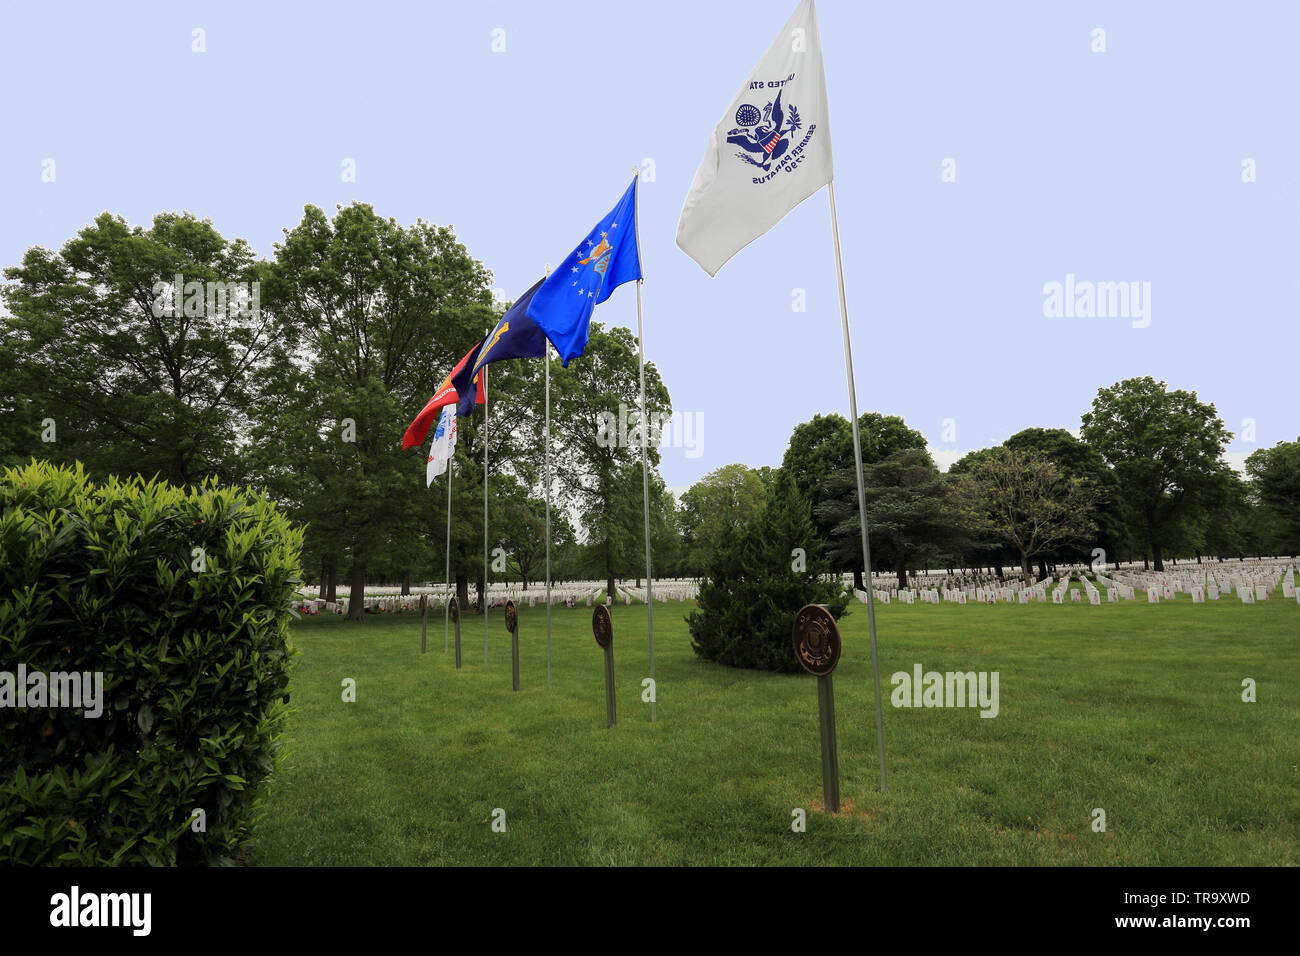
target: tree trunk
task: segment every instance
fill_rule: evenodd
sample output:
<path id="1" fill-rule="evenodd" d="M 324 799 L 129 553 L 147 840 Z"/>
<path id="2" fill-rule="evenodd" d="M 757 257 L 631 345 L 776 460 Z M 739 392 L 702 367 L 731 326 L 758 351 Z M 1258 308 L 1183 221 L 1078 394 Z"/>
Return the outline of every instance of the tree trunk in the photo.
<path id="1" fill-rule="evenodd" d="M 896 572 L 899 589 L 905 589 L 908 585 L 906 563 L 905 559 L 899 558 L 896 565 Z"/>
<path id="2" fill-rule="evenodd" d="M 361 561 L 354 560 L 351 567 L 349 583 L 350 587 L 349 604 L 347 620 L 360 622 L 364 621 L 365 566 Z"/>
<path id="3" fill-rule="evenodd" d="M 325 595 L 325 600 L 332 603 L 337 603 L 337 569 L 332 560 L 328 565 L 328 574 Z"/>
<path id="4" fill-rule="evenodd" d="M 469 607 L 468 587 L 468 575 L 463 573 L 458 573 L 455 578 L 458 607 L 462 613 Z"/>
<path id="5" fill-rule="evenodd" d="M 476 581 L 476 587 L 478 606 L 480 613 L 486 614 L 486 587 L 485 583 L 481 578 Z"/>
<path id="6" fill-rule="evenodd" d="M 854 589 L 865 591 L 866 588 L 863 582 L 863 569 L 855 569 L 853 573 L 854 583 Z"/>
<path id="7" fill-rule="evenodd" d="M 1000 561 L 995 565 L 996 571 L 996 576 L 1000 579 L 1004 579 L 1004 574 L 1003 567 Z"/>
<path id="8" fill-rule="evenodd" d="M 1021 566 L 1023 577 L 1027 584 L 1032 578 L 1032 570 L 1028 555 L 1023 552 L 1021 554 Z M 1040 569 L 1042 566 L 1042 562 L 1040 558 Z"/>
<path id="9" fill-rule="evenodd" d="M 403 576 L 401 588 L 401 596 L 409 596 L 411 592 L 411 583 L 412 577 L 411 572 L 407 571 Z"/>
<path id="10" fill-rule="evenodd" d="M 1157 572 L 1162 572 L 1164 569 L 1161 545 L 1157 542 L 1152 542 L 1152 550 L 1154 569 Z"/>
<path id="11" fill-rule="evenodd" d="M 1046 578 L 1048 575 L 1046 566 L 1046 562 L 1044 558 L 1040 558 L 1038 562 L 1039 570 L 1039 578 Z"/>

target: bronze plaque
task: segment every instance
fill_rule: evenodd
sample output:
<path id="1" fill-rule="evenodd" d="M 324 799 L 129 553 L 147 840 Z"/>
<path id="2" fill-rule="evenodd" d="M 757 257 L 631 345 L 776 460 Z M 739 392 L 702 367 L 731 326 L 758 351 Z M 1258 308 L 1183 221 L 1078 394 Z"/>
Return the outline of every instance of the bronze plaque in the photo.
<path id="1" fill-rule="evenodd" d="M 448 606 L 449 616 L 452 621 L 458 620 L 458 615 L 459 611 L 457 598 L 453 595 L 450 599 Z"/>
<path id="2" fill-rule="evenodd" d="M 508 632 L 513 633 L 517 630 L 517 610 L 513 601 L 507 601 L 505 609 L 505 621 Z"/>
<path id="3" fill-rule="evenodd" d="M 796 616 L 792 632 L 794 650 L 801 666 L 810 673 L 820 677 L 828 675 L 836 668 L 841 652 L 841 640 L 836 622 L 826 608 L 820 605 L 806 605 Z"/>
<path id="4" fill-rule="evenodd" d="M 593 634 L 598 645 L 602 648 L 609 648 L 612 643 L 612 620 L 607 605 L 597 605 L 594 610 L 592 622 Z"/>

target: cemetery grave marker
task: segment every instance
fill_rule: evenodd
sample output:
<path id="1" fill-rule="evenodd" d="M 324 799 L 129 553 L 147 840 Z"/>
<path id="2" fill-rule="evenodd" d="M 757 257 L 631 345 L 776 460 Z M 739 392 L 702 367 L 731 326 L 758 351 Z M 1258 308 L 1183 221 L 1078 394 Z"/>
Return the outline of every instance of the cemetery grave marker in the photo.
<path id="1" fill-rule="evenodd" d="M 592 624 L 593 633 L 596 643 L 603 650 L 607 715 L 607 729 L 616 725 L 616 709 L 614 689 L 614 668 L 612 644 L 612 620 L 607 605 L 597 605 L 593 613 Z"/>
<path id="2" fill-rule="evenodd" d="M 818 678 L 818 687 L 824 805 L 827 812 L 838 813 L 840 808 L 834 703 L 832 675 L 841 655 L 841 639 L 836 622 L 825 606 L 807 605 L 797 615 L 791 632 L 796 657 L 802 667 Z"/>
<path id="3" fill-rule="evenodd" d="M 512 686 L 514 691 L 518 691 L 520 687 L 518 620 L 517 608 L 511 599 L 506 603 L 505 612 L 505 624 L 511 635 L 512 643 Z"/>
<path id="4" fill-rule="evenodd" d="M 421 618 L 421 652 L 423 655 L 426 651 L 427 625 L 427 595 L 420 595 L 419 607 Z"/>
<path id="5" fill-rule="evenodd" d="M 458 670 L 462 665 L 461 640 L 461 627 L 459 615 L 459 607 L 457 597 L 451 596 L 448 606 L 448 612 L 451 619 L 454 624 L 455 644 L 455 665 Z"/>

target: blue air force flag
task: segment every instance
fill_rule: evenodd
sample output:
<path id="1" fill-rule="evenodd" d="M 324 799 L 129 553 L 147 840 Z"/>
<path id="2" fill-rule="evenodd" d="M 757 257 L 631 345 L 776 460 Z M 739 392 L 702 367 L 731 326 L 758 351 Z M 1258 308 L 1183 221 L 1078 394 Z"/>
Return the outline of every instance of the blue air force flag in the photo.
<path id="1" fill-rule="evenodd" d="M 467 375 L 466 382 L 476 381 L 482 369 L 493 362 L 517 358 L 541 357 L 545 354 L 546 338 L 543 332 L 527 314 L 528 307 L 545 280 L 539 280 L 514 303 L 484 340 L 461 374 Z M 474 390 L 470 389 L 463 393 L 467 398 L 459 402 L 457 414 L 463 416 L 472 414 L 474 403 Z"/>
<path id="2" fill-rule="evenodd" d="M 738 251 L 773 227 L 792 209 L 832 180 L 833 171 L 826 90 L 814 0 L 803 1 L 758 64 L 754 67 L 713 132 L 682 209 L 676 239 L 678 246 L 712 277 Z"/>
<path id="3" fill-rule="evenodd" d="M 636 182 L 635 178 L 614 209 L 600 221 L 537 291 L 527 313 L 545 333 L 559 353 L 565 367 L 571 358 L 582 355 L 587 341 L 590 319 L 596 305 L 605 301 L 620 284 L 643 278 L 636 237 Z"/>

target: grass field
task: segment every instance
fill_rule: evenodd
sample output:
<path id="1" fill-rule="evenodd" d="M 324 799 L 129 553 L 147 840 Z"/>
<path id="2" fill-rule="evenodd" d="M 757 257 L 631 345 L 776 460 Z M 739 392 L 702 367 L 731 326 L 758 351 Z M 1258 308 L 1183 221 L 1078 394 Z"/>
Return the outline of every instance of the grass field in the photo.
<path id="1" fill-rule="evenodd" d="M 726 669 L 695 658 L 680 604 L 655 605 L 657 723 L 640 695 L 648 671 L 645 606 L 614 607 L 618 725 L 605 728 L 602 657 L 591 636 L 589 608 L 553 610 L 552 687 L 546 687 L 545 609 L 520 609 L 522 691 L 511 691 L 509 638 L 499 609 L 490 616 L 487 666 L 482 618 L 464 620 L 464 668 L 443 651 L 443 620 L 430 614 L 429 653 L 419 653 L 420 623 L 414 614 L 375 617 L 358 626 L 333 618 L 307 619 L 294 627 L 297 658 L 284 760 L 272 780 L 252 862 L 263 865 L 705 864 L 1293 865 L 1300 861 L 1300 607 L 1278 594 L 1267 603 L 1243 607 L 1235 597 L 1196 606 L 1183 594 L 1174 603 L 1102 605 L 892 606 L 877 609 L 889 776 L 889 794 L 879 792 L 866 611 L 856 603 L 841 623 L 845 648 L 835 679 L 843 813 L 822 814 L 816 679 Z M 984 720 L 975 709 L 896 709 L 889 704 L 890 675 L 919 663 L 928 671 L 998 671 L 1000 715 Z M 807 832 L 791 832 L 792 809 L 808 810 Z M 1257 703 L 1242 702 L 1242 680 L 1257 681 Z M 1092 832 L 1092 810 L 1105 809 L 1107 832 Z M 343 703 L 341 682 L 357 681 L 356 703 Z M 493 809 L 505 809 L 507 832 L 492 832 Z"/>

